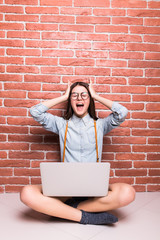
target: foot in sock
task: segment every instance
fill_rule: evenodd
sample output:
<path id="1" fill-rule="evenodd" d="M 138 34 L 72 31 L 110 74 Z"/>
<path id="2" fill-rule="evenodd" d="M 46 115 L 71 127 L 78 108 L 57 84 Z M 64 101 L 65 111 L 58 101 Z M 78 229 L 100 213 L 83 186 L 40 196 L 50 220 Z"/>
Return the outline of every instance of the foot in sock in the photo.
<path id="1" fill-rule="evenodd" d="M 118 221 L 118 218 L 115 216 L 107 212 L 98 212 L 96 213 L 88 212 L 81 210 L 82 214 L 82 217 L 80 223 L 83 224 L 90 224 L 97 225 L 110 224 L 114 223 Z"/>
<path id="2" fill-rule="evenodd" d="M 84 198 L 82 197 L 73 197 L 75 198 L 71 198 L 67 200 L 66 200 L 65 204 L 66 204 L 72 207 L 77 208 L 77 206 L 78 206 L 80 202 L 87 200 L 89 198 L 85 197 Z"/>

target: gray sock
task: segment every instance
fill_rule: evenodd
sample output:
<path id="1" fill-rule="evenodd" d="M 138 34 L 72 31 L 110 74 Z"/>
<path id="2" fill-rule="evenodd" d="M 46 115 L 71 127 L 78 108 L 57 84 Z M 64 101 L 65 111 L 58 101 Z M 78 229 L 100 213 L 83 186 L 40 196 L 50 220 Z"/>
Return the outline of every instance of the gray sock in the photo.
<path id="1" fill-rule="evenodd" d="M 107 212 L 100 212 L 94 213 L 90 212 L 86 212 L 82 210 L 81 209 L 82 215 L 82 217 L 80 223 L 83 224 L 90 224 L 97 225 L 110 224 L 114 223 L 118 221 L 118 218 L 115 216 Z"/>

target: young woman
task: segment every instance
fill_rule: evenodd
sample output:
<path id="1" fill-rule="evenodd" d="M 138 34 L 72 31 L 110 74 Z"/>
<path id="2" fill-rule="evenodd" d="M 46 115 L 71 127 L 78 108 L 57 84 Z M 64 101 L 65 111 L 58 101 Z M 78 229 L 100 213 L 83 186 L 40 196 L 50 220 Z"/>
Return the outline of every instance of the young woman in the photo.
<path id="1" fill-rule="evenodd" d="M 66 124 L 68 121 L 68 127 L 66 144 L 65 157 L 65 162 L 96 162 L 97 159 L 96 154 L 95 133 L 94 126 L 94 120 L 96 120 L 99 160 L 101 161 L 103 137 L 107 133 L 118 126 L 124 121 L 128 111 L 125 107 L 117 103 L 102 97 L 97 94 L 94 89 L 91 82 L 89 84 L 82 82 L 77 82 L 71 85 L 68 82 L 68 87 L 64 95 L 54 99 L 43 102 L 31 108 L 30 112 L 34 119 L 40 123 L 46 129 L 59 135 L 61 154 L 61 160 L 63 156 L 64 138 L 65 134 Z M 135 193 L 134 188 L 127 184 L 123 183 L 110 184 L 108 195 L 104 197 L 84 198 L 53 198 L 44 196 L 40 185 L 29 185 L 24 187 L 21 192 L 21 201 L 31 208 L 39 212 L 52 216 L 66 219 L 78 222 L 84 224 L 107 224 L 114 223 L 118 221 L 117 217 L 107 212 L 110 210 L 116 209 L 127 205 L 133 201 L 135 197 Z M 98 101 L 113 112 L 109 116 L 103 119 L 96 119 L 94 100 Z M 60 103 L 64 102 L 68 101 L 67 111 L 64 118 L 47 113 L 47 110 Z"/>

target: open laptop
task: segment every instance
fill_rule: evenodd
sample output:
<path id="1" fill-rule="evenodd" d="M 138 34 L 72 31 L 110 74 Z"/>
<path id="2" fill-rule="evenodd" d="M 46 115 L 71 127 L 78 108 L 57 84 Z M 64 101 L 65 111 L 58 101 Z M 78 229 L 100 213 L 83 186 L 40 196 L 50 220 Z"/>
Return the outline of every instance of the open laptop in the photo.
<path id="1" fill-rule="evenodd" d="M 57 162 L 59 163 L 48 162 L 44 163 L 44 162 L 40 164 L 41 177 L 43 194 L 46 196 L 61 197 L 71 196 L 70 197 L 80 196 L 95 197 L 106 196 L 108 193 L 109 181 L 110 167 L 110 163 L 63 163 Z"/>

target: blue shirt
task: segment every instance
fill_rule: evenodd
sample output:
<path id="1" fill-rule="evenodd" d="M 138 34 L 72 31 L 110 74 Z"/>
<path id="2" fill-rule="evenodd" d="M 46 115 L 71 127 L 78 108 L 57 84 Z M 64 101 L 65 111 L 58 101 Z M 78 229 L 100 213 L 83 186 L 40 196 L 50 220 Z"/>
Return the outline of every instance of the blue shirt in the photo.
<path id="1" fill-rule="evenodd" d="M 97 162 L 96 152 L 95 133 L 94 125 L 94 121 L 88 113 L 84 118 L 80 118 L 73 114 L 73 116 L 69 119 L 68 124 L 67 138 L 66 143 L 65 158 L 65 162 Z M 61 152 L 61 161 L 63 157 L 64 140 L 66 125 L 66 120 L 62 117 L 55 116 L 47 112 L 48 108 L 44 105 L 40 103 L 29 110 L 33 118 L 43 126 L 47 130 L 55 133 L 59 135 L 60 146 Z M 111 109 L 112 113 L 107 117 L 102 119 L 101 118 L 96 121 L 97 131 L 98 150 L 99 156 L 99 161 L 101 161 L 102 150 L 103 142 L 103 136 L 118 126 L 124 121 L 128 111 L 126 108 L 118 103 L 114 102 Z"/>

